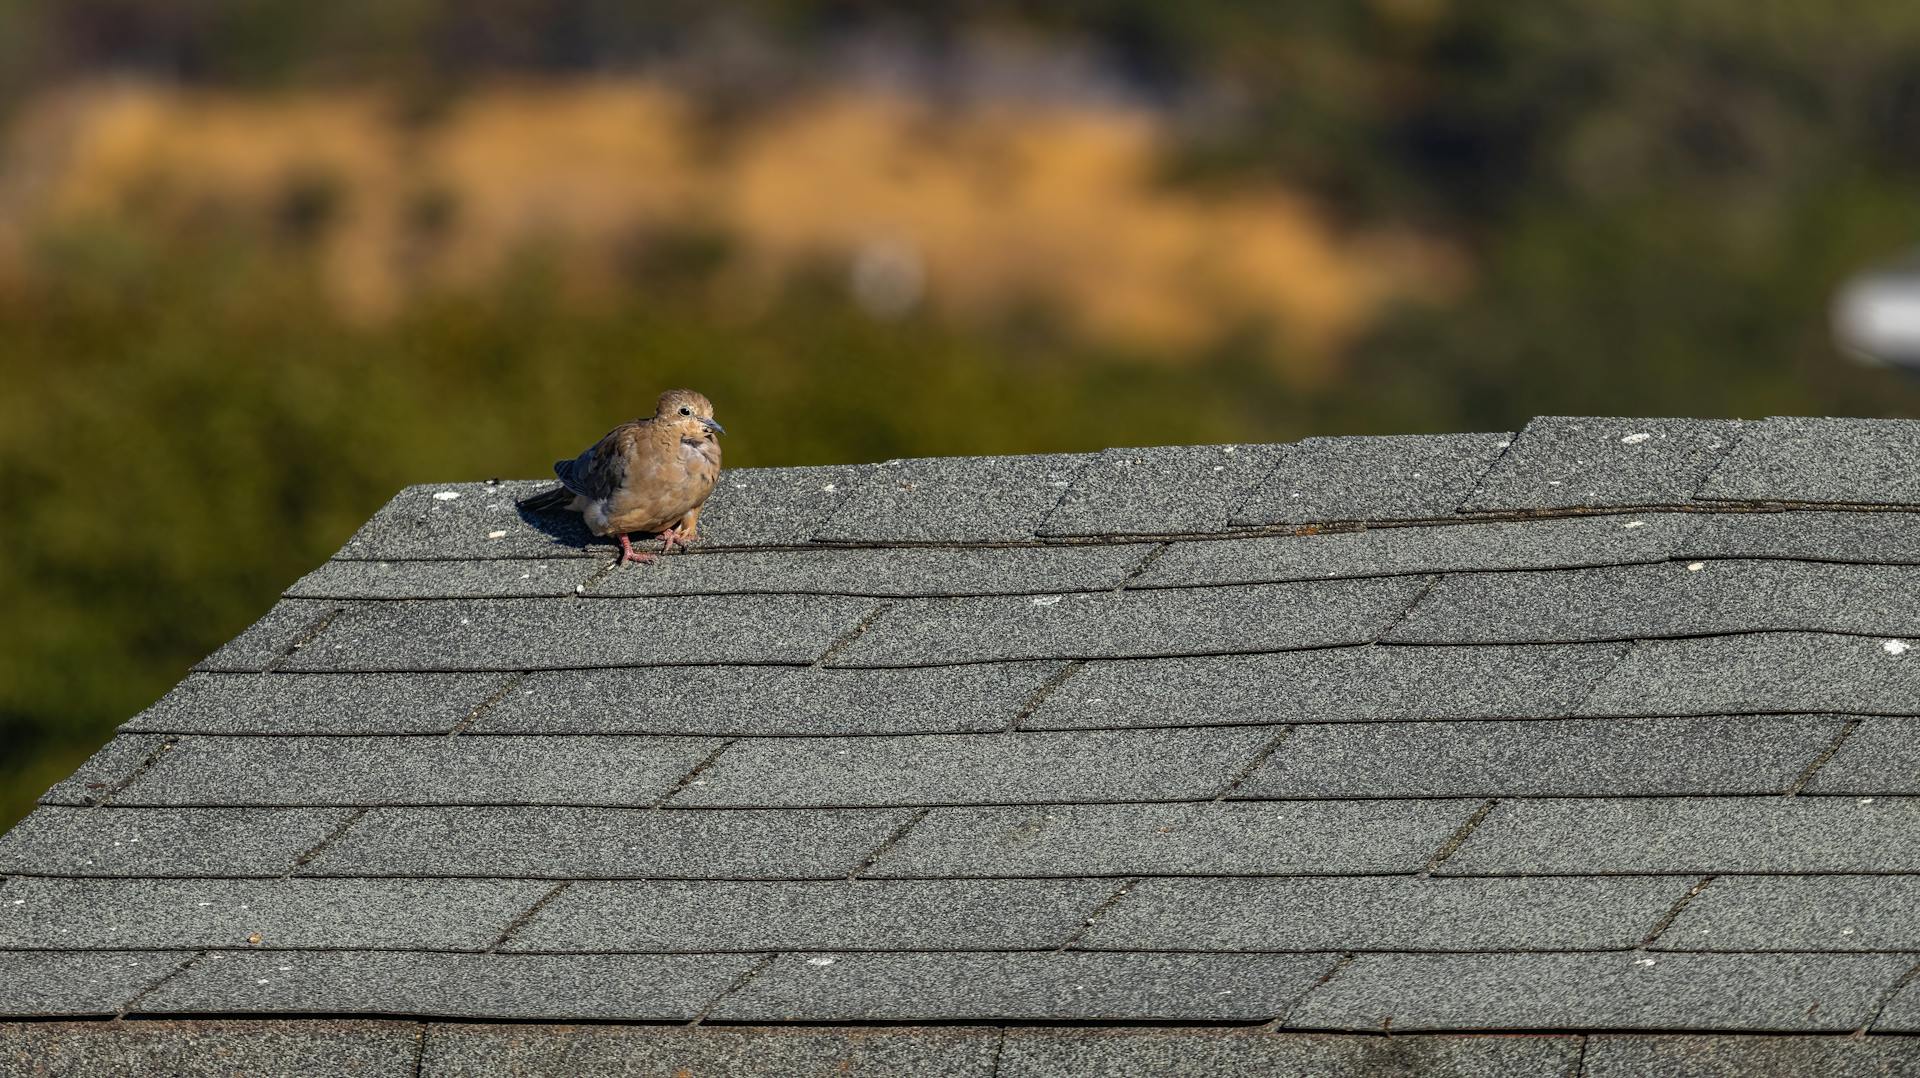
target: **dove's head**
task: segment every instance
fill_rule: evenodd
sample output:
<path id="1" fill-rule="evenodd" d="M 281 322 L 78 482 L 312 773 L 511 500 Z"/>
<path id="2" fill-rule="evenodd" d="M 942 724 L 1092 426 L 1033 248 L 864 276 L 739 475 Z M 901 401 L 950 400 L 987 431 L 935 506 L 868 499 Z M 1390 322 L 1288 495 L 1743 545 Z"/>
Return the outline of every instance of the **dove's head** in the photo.
<path id="1" fill-rule="evenodd" d="M 705 396 L 693 390 L 677 389 L 663 393 L 658 402 L 655 418 L 672 424 L 686 436 L 711 440 L 714 434 L 725 433 L 724 429 L 713 417 L 713 406 Z"/>

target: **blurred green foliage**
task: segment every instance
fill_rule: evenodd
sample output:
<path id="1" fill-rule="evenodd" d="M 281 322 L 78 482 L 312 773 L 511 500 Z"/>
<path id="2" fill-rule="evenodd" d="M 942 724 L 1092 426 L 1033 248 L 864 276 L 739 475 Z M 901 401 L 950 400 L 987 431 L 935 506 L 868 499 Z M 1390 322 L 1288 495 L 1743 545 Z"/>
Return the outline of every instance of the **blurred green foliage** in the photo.
<path id="1" fill-rule="evenodd" d="M 763 313 L 729 318 L 702 302 L 699 279 L 726 258 L 724 243 L 636 266 L 627 299 L 587 314 L 563 299 L 533 254 L 483 293 L 427 298 L 375 327 L 337 317 L 299 245 L 243 234 L 148 236 L 81 227 L 36 237 L 28 283 L 0 293 L 0 607 L 0 823 L 5 823 L 195 661 L 267 609 L 278 590 L 325 557 L 401 484 L 539 473 L 672 385 L 694 385 L 717 401 L 732 465 L 819 463 L 922 454 L 1088 450 L 1110 445 L 1293 439 L 1308 434 L 1512 429 L 1532 414 L 1764 415 L 1773 413 L 1912 414 L 1920 397 L 1911 383 L 1839 360 L 1826 339 L 1826 304 L 1841 277 L 1920 238 L 1920 6 L 1871 0 L 1822 5 L 1756 0 L 1248 4 L 1115 0 L 1058 7 L 1007 2 L 925 7 L 910 18 L 878 5 L 769 0 L 726 9 L 798 54 L 868 21 L 900 26 L 932 48 L 983 22 L 1102 49 L 1146 92 L 1199 114 L 1166 179 L 1198 190 L 1268 178 L 1311 187 L 1351 221 L 1411 221 L 1454 238 L 1470 253 L 1473 285 L 1453 304 L 1389 311 L 1320 384 L 1289 383 L 1257 330 L 1200 357 L 1169 357 L 1090 346 L 1052 328 L 1043 311 L 1009 326 L 873 320 L 849 304 L 834 277 L 796 283 Z M 0 6 L 0 94 L 111 65 L 223 85 L 380 78 L 453 93 L 462 79 L 641 62 L 683 46 L 715 21 L 709 7 L 365 0 L 328 4 L 80 0 Z M 1217 116 L 1205 102 L 1223 85 L 1232 104 Z"/>

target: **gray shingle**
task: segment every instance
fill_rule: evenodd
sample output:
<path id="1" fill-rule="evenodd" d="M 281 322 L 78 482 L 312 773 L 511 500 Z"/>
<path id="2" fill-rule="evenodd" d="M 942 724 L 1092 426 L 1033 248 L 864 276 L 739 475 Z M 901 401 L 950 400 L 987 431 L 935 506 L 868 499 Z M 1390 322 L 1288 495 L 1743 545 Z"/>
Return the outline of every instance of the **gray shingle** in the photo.
<path id="1" fill-rule="evenodd" d="M 369 561 L 339 560 L 327 562 L 292 585 L 285 594 L 297 598 L 350 600 L 515 597 L 572 597 L 578 587 L 604 567 L 600 559 L 519 558 L 500 560 Z"/>
<path id="2" fill-rule="evenodd" d="M 678 781 L 720 744 L 716 739 L 651 737 L 471 738 L 411 737 L 195 737 L 184 738 L 114 799 L 121 805 L 219 805 L 552 804 L 649 806 L 673 790 Z"/>
<path id="3" fill-rule="evenodd" d="M 1875 1033 L 1911 1033 L 1920 1032 L 1920 986 L 1920 977 L 1910 977 L 1906 984 L 1887 1002 L 1880 1016 L 1870 1030 Z"/>
<path id="4" fill-rule="evenodd" d="M 905 666 L 1037 658 L 1099 658 L 1271 651 L 1370 642 L 1397 620 L 1425 584 L 1424 578 L 1408 577 L 1249 586 L 1047 596 L 904 600 L 884 612 L 832 662 L 841 666 Z"/>
<path id="5" fill-rule="evenodd" d="M 350 603 L 319 636 L 289 659 L 285 668 L 298 671 L 393 670 L 513 670 L 607 666 L 811 662 L 874 606 L 870 599 L 803 596 L 702 596 L 670 599 L 480 600 Z"/>
<path id="6" fill-rule="evenodd" d="M 834 542 L 1003 542 L 1030 539 L 1082 467 L 1095 458 L 1087 454 L 1050 454 L 1028 456 L 923 458 L 889 461 L 865 470 L 855 490 L 816 531 L 814 540 Z"/>
<path id="7" fill-rule="evenodd" d="M 674 805 L 753 807 L 962 804 L 1206 799 L 1224 791 L 1276 731 L 1266 727 L 1047 733 L 1015 733 L 839 738 L 787 738 L 738 742 L 726 750 L 699 778 L 672 799 Z"/>
<path id="8" fill-rule="evenodd" d="M 1623 639 L 1763 631 L 1811 631 L 1892 635 L 1920 633 L 1920 611 L 1911 600 L 1920 589 L 1920 567 L 1855 565 L 1778 561 L 1732 560 L 1541 572 L 1460 574 L 1443 577 L 1387 636 L 1388 641 L 1415 643 L 1546 642 Z"/>
<path id="9" fill-rule="evenodd" d="M 878 877 L 933 876 L 1003 876 L 1311 874 L 1407 873 L 1421 868 L 1468 814 L 1459 801 L 1249 802 L 935 809 L 881 857 L 868 874 Z"/>
<path id="10" fill-rule="evenodd" d="M 1685 893 L 1691 881 L 1672 877 L 1521 879 L 1450 879 L 1389 876 L 1238 879 L 1152 879 L 1141 881 L 1104 912 L 1077 946 L 1085 949 L 1230 951 L 1479 950 L 1571 950 L 1633 947 L 1643 939 L 1659 918 Z"/>
<path id="11" fill-rule="evenodd" d="M 1656 944 L 1660 948 L 1684 951 L 1757 951 L 1780 950 L 1835 951 L 1920 950 L 1920 876 L 1718 876 L 1692 900 Z"/>
<path id="12" fill-rule="evenodd" d="M 63 1022 L 0 1024 L 0 1073 L 65 1078 L 112 1075 L 121 1078 L 236 1078 L 248 1075 L 282 1075 L 317 1072 L 366 1078 L 414 1078 L 420 1031 L 416 1023 L 394 1021 L 305 1019 L 297 1021 Z"/>
<path id="13" fill-rule="evenodd" d="M 835 465 L 827 466 L 744 469 L 725 470 L 699 520 L 700 547 L 706 549 L 803 544 L 862 481 L 877 470 L 871 465 Z"/>
<path id="14" fill-rule="evenodd" d="M 294 867 L 295 859 L 349 820 L 350 809 L 256 809 L 230 808 L 144 809 L 107 807 L 88 809 L 46 807 L 37 809 L 0 839 L 0 872 L 85 876 L 278 876 Z"/>
<path id="15" fill-rule="evenodd" d="M 42 805 L 86 805 L 103 803 L 118 784 L 129 780 L 146 764 L 168 750 L 168 739 L 151 735 L 123 734 L 115 737 L 81 764 L 74 773 L 52 787 L 39 799 Z"/>
<path id="16" fill-rule="evenodd" d="M 523 1077 L 591 1075 L 595 1078 L 658 1078 L 665 1075 L 729 1078 L 777 1075 L 848 1075 L 860 1078 L 935 1076 L 946 1078 L 991 1078 L 1000 1037 L 998 1029 L 765 1027 L 745 1028 L 706 1026 L 695 1028 L 541 1025 L 459 1025 L 435 1023 L 427 1028 L 420 1078 L 449 1078 L 499 1074 Z"/>
<path id="17" fill-rule="evenodd" d="M 1920 564 L 1920 514 L 1896 512 L 1862 512 L 1789 511 L 1783 512 L 1735 512 L 1687 514 L 1698 523 L 1676 546 L 1672 555 L 1679 559 L 1728 558 L 1782 558 L 1874 564 Z"/>
<path id="18" fill-rule="evenodd" d="M 1699 498 L 1753 501 L 1895 505 L 1920 505 L 1920 479 L 1910 465 L 1920 447 L 1920 423 L 1907 420 L 1777 417 L 1745 427 L 1738 445 L 1700 487 Z"/>
<path id="19" fill-rule="evenodd" d="M 265 670 L 281 662 L 304 642 L 309 635 L 320 630 L 339 612 L 341 604 L 316 600 L 282 599 L 257 621 L 195 665 L 194 670 L 234 672 L 256 672 Z"/>
<path id="20" fill-rule="evenodd" d="M 1346 647 L 1271 654 L 1088 663 L 1049 695 L 1022 725 L 1027 728 L 1136 727 L 1180 726 L 1199 721 L 1218 723 L 1327 722 L 1405 719 L 1550 718 L 1570 714 L 1621 658 L 1624 644 L 1593 644 L 1466 647 Z"/>
<path id="21" fill-rule="evenodd" d="M 60 952 L 54 951 L 20 952 L 0 951 L 0 1016 L 66 1016 L 110 1014 L 145 987 L 161 979 L 187 957 L 175 952 Z"/>
<path id="22" fill-rule="evenodd" d="M 1589 1038 L 1582 1078 L 1644 1078 L 1653 1074 L 1666 1078 L 1787 1078 L 1816 1074 L 1822 1078 L 1893 1078 L 1920 1073 L 1920 1042 L 1912 1039 L 1821 1036 L 1598 1035 Z"/>
<path id="23" fill-rule="evenodd" d="M 1650 514 L 1521 521 L 1491 521 L 1468 526 L 1395 527 L 1295 536 L 1173 543 L 1128 587 L 1139 588 L 1271 582 L 1472 570 L 1542 569 L 1653 563 L 1665 560 L 1692 527 L 1692 514 Z"/>
<path id="24" fill-rule="evenodd" d="M 1244 955 L 961 953 L 925 954 L 843 953 L 831 955 L 785 955 L 714 1010 L 713 1019 L 729 1021 L 819 1021 L 997 1019 L 1254 1019 L 1275 1017 L 1330 965 L 1327 955 Z"/>
<path id="25" fill-rule="evenodd" d="M 1687 505 L 1701 482 L 1739 439 L 1744 424 L 1733 420 L 1663 419 L 1542 416 L 1530 421 L 1461 507 L 1464 512 L 1499 512 Z"/>
<path id="26" fill-rule="evenodd" d="M 122 726 L 123 730 L 168 733 L 255 734 L 438 734 L 450 731 L 509 681 L 501 674 L 276 674 L 191 674 L 165 696 Z"/>
<path id="27" fill-rule="evenodd" d="M 1829 797 L 1762 797 L 1521 800 L 1502 802 L 1440 870 L 1450 874 L 1517 874 L 1791 872 L 1920 872 L 1920 798 L 1857 799 Z"/>
<path id="28" fill-rule="evenodd" d="M 1851 1030 L 1864 1022 L 1879 996 L 1911 963 L 1904 957 L 1879 955 L 1661 954 L 1619 953 L 1436 955 L 1366 954 L 1307 997 L 1288 1019 L 1291 1026 L 1337 1029 L 1486 1029 Z"/>
<path id="29" fill-rule="evenodd" d="M 0 906 L 0 948 L 59 948 L 64 949 L 335 948 L 484 950 L 550 887 L 543 881 L 485 880 L 126 880 L 30 878 L 10 881 Z"/>
<path id="30" fill-rule="evenodd" d="M 478 718 L 470 732 L 559 732 L 770 735 L 785 734 L 870 734 L 1001 730 L 1009 725 L 1021 708 L 1064 664 L 1037 662 L 887 670 L 838 670 L 809 667 L 679 667 L 537 672 Z"/>
<path id="31" fill-rule="evenodd" d="M 999 1078 L 1082 1078 L 1086 1076 L 1154 1075 L 1181 1078 L 1240 1074 L 1322 1078 L 1572 1078 L 1582 1049 L 1578 1037 L 1566 1036 L 1409 1035 L 1388 1037 L 1272 1032 L 1244 1029 L 1035 1029 L 1009 1028 L 997 1071 Z"/>
<path id="32" fill-rule="evenodd" d="M 1451 516 L 1512 439 L 1509 433 L 1375 437 L 1309 438 L 1299 443 L 1267 478 L 1256 486 L 1232 513 L 1233 522 L 1255 525 L 1438 519 Z"/>
<path id="33" fill-rule="evenodd" d="M 1909 718 L 1868 718 L 1857 726 L 1835 755 L 1814 776 L 1808 787 L 1809 792 L 1847 794 L 1920 794 L 1920 720 Z"/>
<path id="34" fill-rule="evenodd" d="M 1817 715 L 1659 720 L 1599 720 L 1336 724 L 1308 725 L 1295 729 L 1263 767 L 1234 792 L 1236 797 L 1533 796 L 1785 792 L 1839 731 L 1845 720 Z"/>
<path id="35" fill-rule="evenodd" d="M 852 881 L 809 882 L 659 881 L 580 882 L 570 887 L 518 930 L 503 950 L 545 952 L 687 952 L 833 950 L 962 950 L 1049 949 L 1062 945 L 1114 888 L 1110 880 Z"/>
<path id="36" fill-rule="evenodd" d="M 1739 636 L 1638 642 L 1578 710 L 1588 715 L 1662 715 L 1839 711 L 1920 714 L 1920 651 L 1897 646 L 1905 643 L 1853 636 L 1798 633 L 1763 633 Z"/>
<path id="37" fill-rule="evenodd" d="M 1284 445 L 1119 448 L 1106 450 L 1088 462 L 1039 530 L 1041 535 L 1072 536 L 1201 534 L 1229 529 L 1229 515 L 1248 489 L 1270 472 L 1291 448 Z"/>
<path id="38" fill-rule="evenodd" d="M 806 594 L 856 595 L 887 597 L 1016 594 L 1100 590 L 1116 588 L 1154 548 L 1150 543 L 1010 548 L 867 548 L 721 553 L 663 559 L 652 565 L 609 573 L 588 587 L 589 595 Z"/>
<path id="39" fill-rule="evenodd" d="M 526 955 L 372 951 L 215 951 L 141 1001 L 138 1014 L 248 1013 L 397 1014 L 460 1017 L 661 1020 L 688 1020 L 756 962 L 753 955 Z"/>
<path id="40" fill-rule="evenodd" d="M 724 811 L 550 808 L 397 808 L 372 810 L 301 871 L 304 876 L 460 875 L 491 876 L 813 879 L 845 877 L 913 815 L 910 810 L 846 811 Z"/>
<path id="41" fill-rule="evenodd" d="M 424 484 L 404 487 L 345 543 L 335 558 L 368 560 L 584 557 L 600 551 L 588 545 L 602 543 L 589 534 L 578 514 L 564 513 L 523 517 L 514 502 L 557 485 L 552 479 L 519 481 Z M 435 498 L 441 494 L 458 495 L 450 498 Z"/>

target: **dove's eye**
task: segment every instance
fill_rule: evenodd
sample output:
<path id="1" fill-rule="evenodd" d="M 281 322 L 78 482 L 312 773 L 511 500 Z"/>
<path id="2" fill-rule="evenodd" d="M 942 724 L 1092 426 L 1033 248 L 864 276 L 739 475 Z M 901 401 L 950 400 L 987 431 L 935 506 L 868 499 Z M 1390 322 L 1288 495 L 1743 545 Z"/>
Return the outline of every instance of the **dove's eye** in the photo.
<path id="1" fill-rule="evenodd" d="M 691 409 L 687 406 L 682 406 L 679 410 L 680 414 L 684 416 L 691 416 Z"/>

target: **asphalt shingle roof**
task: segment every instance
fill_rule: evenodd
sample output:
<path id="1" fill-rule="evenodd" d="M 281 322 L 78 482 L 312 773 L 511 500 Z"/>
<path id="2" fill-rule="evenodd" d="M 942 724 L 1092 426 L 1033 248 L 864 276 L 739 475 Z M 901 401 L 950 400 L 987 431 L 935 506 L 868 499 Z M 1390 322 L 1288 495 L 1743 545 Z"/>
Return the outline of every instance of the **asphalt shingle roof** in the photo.
<path id="1" fill-rule="evenodd" d="M 694 553 L 620 568 L 570 520 L 522 520 L 512 501 L 543 483 L 413 486 L 69 777 L 0 842 L 1 1073 L 351 1072 L 356 1073 L 921 1073 L 1020 1076 L 1255 1069 L 1362 1075 L 1890 1074 L 1919 1070 L 1920 896 L 1920 423 L 1854 420 L 1710 421 L 1541 417 L 1517 432 L 733 471 L 722 477 Z"/>

